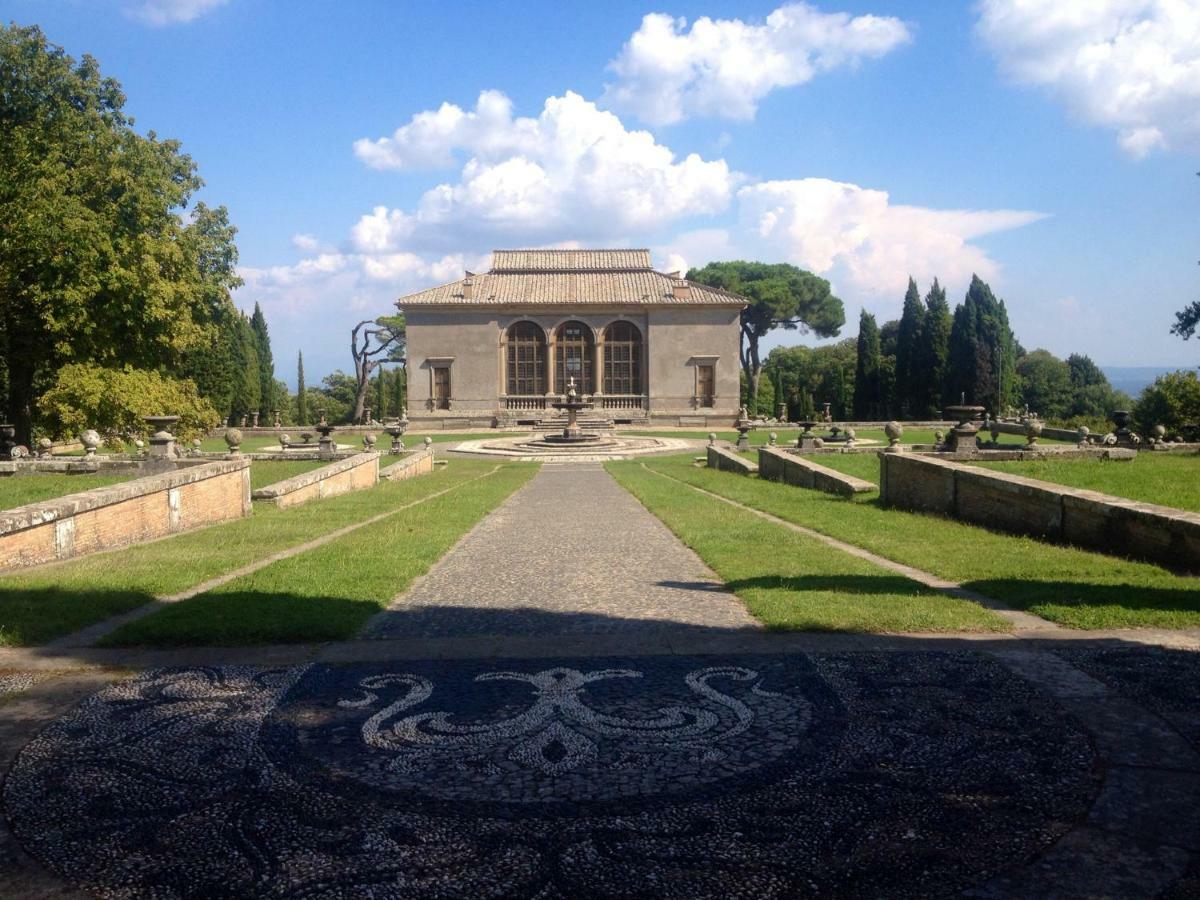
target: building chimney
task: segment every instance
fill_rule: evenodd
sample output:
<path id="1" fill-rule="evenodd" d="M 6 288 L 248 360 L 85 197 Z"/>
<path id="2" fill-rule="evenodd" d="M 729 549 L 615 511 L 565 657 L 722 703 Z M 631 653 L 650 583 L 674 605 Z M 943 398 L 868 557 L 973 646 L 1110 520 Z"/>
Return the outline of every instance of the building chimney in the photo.
<path id="1" fill-rule="evenodd" d="M 462 290 L 463 298 L 467 300 L 473 299 L 473 291 L 474 287 L 473 278 L 473 274 L 468 271 L 462 285 Z"/>
<path id="2" fill-rule="evenodd" d="M 688 282 L 677 277 L 672 283 L 672 291 L 674 299 L 679 300 L 685 300 L 689 298 L 690 294 L 690 286 Z"/>

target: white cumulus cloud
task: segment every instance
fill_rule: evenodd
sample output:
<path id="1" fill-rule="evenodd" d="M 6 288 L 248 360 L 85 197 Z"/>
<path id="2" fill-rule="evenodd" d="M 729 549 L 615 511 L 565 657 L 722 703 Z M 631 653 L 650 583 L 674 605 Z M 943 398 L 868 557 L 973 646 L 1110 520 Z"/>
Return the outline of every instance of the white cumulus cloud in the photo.
<path id="1" fill-rule="evenodd" d="M 419 113 L 389 137 L 355 142 L 355 152 L 369 167 L 400 170 L 457 163 L 456 156 L 464 157 L 458 180 L 439 184 L 425 192 L 413 211 L 377 207 L 354 227 L 354 246 L 365 251 L 438 249 L 492 241 L 548 242 L 563 239 L 612 240 L 627 232 L 653 229 L 688 216 L 717 214 L 727 208 L 740 177 L 722 160 L 707 161 L 693 153 L 681 159 L 646 131 L 627 130 L 619 118 L 573 92 L 547 99 L 538 117 L 514 117 L 509 99 L 497 91 L 484 91 L 471 112 L 447 103 L 435 111 Z"/>
<path id="2" fill-rule="evenodd" d="M 617 80 L 606 87 L 604 101 L 615 109 L 628 110 L 652 125 L 666 125 L 697 115 L 746 119 L 754 117 L 759 101 L 774 89 L 804 84 L 822 72 L 858 64 L 861 60 L 882 56 L 911 39 L 907 25 L 895 17 L 825 13 L 805 2 L 784 5 L 771 12 L 762 24 L 751 24 L 738 19 L 698 18 L 689 28 L 686 20 L 659 13 L 649 13 L 610 66 Z"/>
<path id="3" fill-rule="evenodd" d="M 147 24 L 158 27 L 191 22 L 213 9 L 224 5 L 230 0 L 146 0 L 128 9 L 128 13 L 135 18 Z"/>
<path id="4" fill-rule="evenodd" d="M 887 192 L 820 178 L 772 181 L 745 187 L 738 192 L 740 230 L 735 243 L 754 252 L 758 259 L 787 261 L 831 279 L 839 288 L 860 296 L 901 297 L 909 275 L 923 282 L 936 277 L 949 284 L 965 283 L 973 272 L 986 279 L 996 275 L 999 266 L 973 240 L 985 235 L 1026 225 L 1045 217 L 1042 213 L 1017 210 L 955 210 L 893 204 Z"/>
<path id="5" fill-rule="evenodd" d="M 1159 148 L 1200 149 L 1200 5 L 1192 0 L 1091 0 L 1087 3 L 1058 0 L 982 0 L 978 30 L 999 61 L 1002 70 L 1018 82 L 1042 86 L 1054 94 L 1075 115 L 1086 122 L 1115 129 L 1122 149 L 1138 159 Z"/>

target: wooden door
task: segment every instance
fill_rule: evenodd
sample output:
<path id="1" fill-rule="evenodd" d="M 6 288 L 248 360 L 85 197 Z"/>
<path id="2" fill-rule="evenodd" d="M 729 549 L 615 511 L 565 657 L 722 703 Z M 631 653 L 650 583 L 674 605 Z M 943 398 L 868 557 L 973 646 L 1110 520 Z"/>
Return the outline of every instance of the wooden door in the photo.
<path id="1" fill-rule="evenodd" d="M 450 376 L 450 369 L 447 365 L 434 368 L 433 373 L 434 400 L 436 409 L 446 410 L 450 408 L 451 387 Z"/>
<path id="2" fill-rule="evenodd" d="M 711 365 L 699 365 L 698 370 L 698 388 L 699 406 L 704 407 L 710 407 L 714 406 L 715 390 L 715 367 Z"/>

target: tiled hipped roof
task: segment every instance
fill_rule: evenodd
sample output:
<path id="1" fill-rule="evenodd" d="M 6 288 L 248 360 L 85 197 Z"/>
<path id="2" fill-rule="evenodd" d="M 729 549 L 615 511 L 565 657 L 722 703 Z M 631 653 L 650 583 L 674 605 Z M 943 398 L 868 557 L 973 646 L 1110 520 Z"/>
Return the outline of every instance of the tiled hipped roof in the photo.
<path id="1" fill-rule="evenodd" d="M 417 306 L 477 306 L 519 304 L 532 305 L 588 304 L 745 306 L 746 301 L 737 295 L 655 271 L 651 267 L 649 250 L 494 250 L 492 268 L 485 274 L 470 274 L 460 280 L 405 296 L 396 301 L 401 309 Z"/>

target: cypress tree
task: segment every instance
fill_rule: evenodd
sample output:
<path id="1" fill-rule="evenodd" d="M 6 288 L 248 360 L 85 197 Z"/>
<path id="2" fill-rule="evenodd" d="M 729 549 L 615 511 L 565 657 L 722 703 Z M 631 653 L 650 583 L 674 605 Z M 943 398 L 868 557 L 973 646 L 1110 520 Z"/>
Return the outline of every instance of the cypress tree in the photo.
<path id="1" fill-rule="evenodd" d="M 902 415 L 914 415 L 923 404 L 921 378 L 921 349 L 922 333 L 925 322 L 925 307 L 921 300 L 916 282 L 910 277 L 898 329 L 895 365 L 895 400 L 898 412 Z"/>
<path id="2" fill-rule="evenodd" d="M 233 343 L 233 357 L 235 365 L 231 414 L 235 420 L 260 409 L 261 401 L 261 371 L 258 357 L 256 336 L 247 317 L 239 313 L 235 321 L 235 339 Z"/>
<path id="3" fill-rule="evenodd" d="M 393 407 L 397 416 L 401 415 L 406 405 L 406 371 L 402 366 L 393 371 Z"/>
<path id="4" fill-rule="evenodd" d="M 949 343 L 953 321 L 944 290 L 935 277 L 930 290 L 925 299 L 925 310 L 914 374 L 917 381 L 917 402 L 913 413 L 919 416 L 940 416 L 942 407 L 946 404 Z"/>
<path id="5" fill-rule="evenodd" d="M 987 284 L 974 275 L 963 303 L 955 310 L 949 345 L 949 390 L 951 402 L 957 402 L 963 397 L 970 403 L 987 407 L 997 414 L 1017 399 L 1017 387 L 1015 374 L 1016 342 L 1008 322 L 1007 312 L 1003 302 L 996 298 Z"/>
<path id="6" fill-rule="evenodd" d="M 879 331 L 874 316 L 864 310 L 861 312 L 857 346 L 857 360 L 855 378 L 854 403 L 854 415 L 857 420 L 870 420 L 879 415 L 880 397 L 880 376 L 881 348 Z"/>
<path id="7" fill-rule="evenodd" d="M 297 401 L 297 425 L 304 425 L 308 424 L 308 415 L 306 390 L 304 368 L 302 352 L 298 352 L 298 359 L 297 393 L 296 397 Z"/>
<path id="8" fill-rule="evenodd" d="M 260 389 L 259 411 L 263 421 L 269 421 L 270 411 L 276 405 L 274 367 L 267 324 L 260 306 L 256 301 L 250 323 L 254 335 L 258 362 Z"/>
<path id="9" fill-rule="evenodd" d="M 378 370 L 376 378 L 375 393 L 375 403 L 374 418 L 379 421 L 383 421 L 388 414 L 387 405 L 387 401 L 388 397 L 385 388 L 385 377 L 387 374 L 382 364 Z"/>

